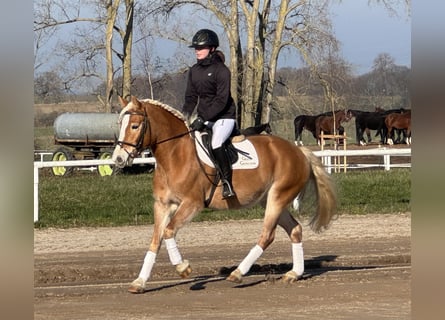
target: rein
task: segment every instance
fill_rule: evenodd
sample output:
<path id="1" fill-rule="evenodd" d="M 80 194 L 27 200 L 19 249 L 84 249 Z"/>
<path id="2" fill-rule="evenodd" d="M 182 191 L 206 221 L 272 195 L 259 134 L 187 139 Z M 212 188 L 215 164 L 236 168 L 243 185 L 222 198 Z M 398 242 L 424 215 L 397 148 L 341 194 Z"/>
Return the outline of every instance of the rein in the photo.
<path id="1" fill-rule="evenodd" d="M 155 145 L 156 145 L 176 139 L 188 134 L 194 131 L 192 129 L 191 131 L 187 131 L 183 133 L 177 135 L 160 141 L 155 143 Z"/>

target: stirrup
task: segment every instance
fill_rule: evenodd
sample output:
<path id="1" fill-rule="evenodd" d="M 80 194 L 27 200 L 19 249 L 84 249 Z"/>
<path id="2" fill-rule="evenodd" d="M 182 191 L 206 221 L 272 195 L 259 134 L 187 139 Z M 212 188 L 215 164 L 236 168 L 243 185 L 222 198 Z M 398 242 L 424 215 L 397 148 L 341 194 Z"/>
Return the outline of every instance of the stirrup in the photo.
<path id="1" fill-rule="evenodd" d="M 223 185 L 222 198 L 223 200 L 228 198 L 235 197 L 236 195 L 231 186 L 229 182 L 225 181 L 223 181 Z"/>

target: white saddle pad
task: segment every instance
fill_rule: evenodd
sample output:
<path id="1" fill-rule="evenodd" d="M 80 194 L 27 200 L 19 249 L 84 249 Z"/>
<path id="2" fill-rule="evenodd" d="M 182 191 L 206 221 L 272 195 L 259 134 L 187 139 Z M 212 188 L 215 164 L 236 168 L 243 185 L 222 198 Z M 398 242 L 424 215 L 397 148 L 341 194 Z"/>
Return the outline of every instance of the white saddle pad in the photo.
<path id="1" fill-rule="evenodd" d="M 241 169 L 254 169 L 258 167 L 259 160 L 258 159 L 257 153 L 252 143 L 249 140 L 245 139 L 240 142 L 234 142 L 233 144 L 236 149 L 242 151 L 238 153 L 238 159 L 232 166 L 232 170 Z M 195 130 L 195 143 L 199 159 L 204 163 L 210 167 L 214 168 L 214 164 L 209 157 L 202 141 L 201 133 Z"/>

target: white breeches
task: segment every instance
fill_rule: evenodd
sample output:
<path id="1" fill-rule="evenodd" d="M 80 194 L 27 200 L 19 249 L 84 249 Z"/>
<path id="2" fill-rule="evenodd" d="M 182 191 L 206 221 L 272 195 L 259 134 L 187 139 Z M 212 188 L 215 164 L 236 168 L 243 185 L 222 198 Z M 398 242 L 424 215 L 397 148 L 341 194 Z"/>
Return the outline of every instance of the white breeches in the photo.
<path id="1" fill-rule="evenodd" d="M 235 124 L 235 120 L 233 119 L 219 119 L 213 124 L 212 129 L 213 134 L 212 135 L 212 142 L 211 140 L 212 149 L 216 149 L 222 146 L 222 145 L 230 136 L 234 128 Z"/>

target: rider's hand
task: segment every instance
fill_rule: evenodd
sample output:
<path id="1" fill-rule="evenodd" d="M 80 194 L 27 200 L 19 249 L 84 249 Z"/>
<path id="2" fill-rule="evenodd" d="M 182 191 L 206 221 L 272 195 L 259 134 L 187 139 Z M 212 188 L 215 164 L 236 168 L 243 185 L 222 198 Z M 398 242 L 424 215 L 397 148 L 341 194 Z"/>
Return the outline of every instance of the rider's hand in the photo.
<path id="1" fill-rule="evenodd" d="M 204 120 L 200 117 L 198 116 L 193 122 L 190 126 L 191 129 L 197 131 L 201 131 L 205 126 Z"/>

